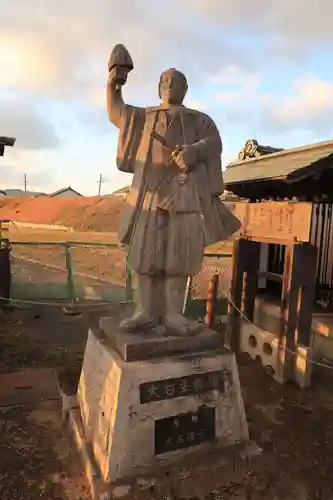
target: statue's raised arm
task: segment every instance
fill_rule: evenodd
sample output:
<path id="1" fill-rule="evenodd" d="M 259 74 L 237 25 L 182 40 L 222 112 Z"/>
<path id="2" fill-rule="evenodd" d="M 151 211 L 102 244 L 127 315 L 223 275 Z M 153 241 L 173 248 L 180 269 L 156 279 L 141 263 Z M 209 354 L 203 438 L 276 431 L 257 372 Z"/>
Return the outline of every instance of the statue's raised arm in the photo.
<path id="1" fill-rule="evenodd" d="M 122 95 L 122 86 L 126 83 L 128 74 L 134 68 L 132 59 L 126 48 L 122 45 L 118 44 L 114 48 L 110 56 L 108 64 L 109 75 L 107 84 L 106 97 L 106 106 L 109 119 L 115 126 L 120 127 L 122 113 L 125 106 Z"/>

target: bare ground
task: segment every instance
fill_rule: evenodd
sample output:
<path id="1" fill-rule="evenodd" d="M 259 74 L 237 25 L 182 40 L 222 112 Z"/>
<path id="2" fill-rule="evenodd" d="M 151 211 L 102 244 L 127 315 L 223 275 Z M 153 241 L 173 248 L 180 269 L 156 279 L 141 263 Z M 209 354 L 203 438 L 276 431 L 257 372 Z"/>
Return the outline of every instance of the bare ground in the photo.
<path id="1" fill-rule="evenodd" d="M 40 499 L 51 500 L 90 500 L 90 493 L 80 466 L 79 460 L 62 428 L 60 415 L 59 402 L 45 402 L 37 405 L 5 408 L 0 409 L 0 432 L 1 436 L 0 471 L 0 500 L 35 500 Z"/>
<path id="2" fill-rule="evenodd" d="M 330 393 L 317 387 L 306 393 L 292 386 L 280 386 L 264 373 L 260 365 L 241 357 L 239 363 L 242 390 L 252 438 L 263 450 L 262 454 L 250 462 L 247 467 L 234 473 L 229 481 L 222 477 L 217 466 L 211 473 L 215 473 L 214 487 L 210 487 L 210 483 L 200 484 L 200 478 L 191 476 L 192 492 L 173 488 L 170 498 L 195 498 L 243 500 L 287 500 L 333 499 L 333 487 L 331 476 L 333 465 L 333 425 L 332 420 L 333 400 Z M 61 427 L 57 405 L 53 402 L 40 405 L 36 408 L 23 407 L 0 410 L 0 430 L 1 434 L 0 455 L 0 500 L 19 499 L 89 499 L 86 485 L 66 435 Z M 103 311 L 92 311 L 76 317 L 65 316 L 60 309 L 41 307 L 2 315 L 0 331 L 0 364 L 2 373 L 29 367 L 54 367 L 60 371 L 71 367 L 80 369 L 85 345 L 88 324 L 96 321 Z M 152 489 L 136 494 L 137 499 L 166 499 L 167 492 Z"/>

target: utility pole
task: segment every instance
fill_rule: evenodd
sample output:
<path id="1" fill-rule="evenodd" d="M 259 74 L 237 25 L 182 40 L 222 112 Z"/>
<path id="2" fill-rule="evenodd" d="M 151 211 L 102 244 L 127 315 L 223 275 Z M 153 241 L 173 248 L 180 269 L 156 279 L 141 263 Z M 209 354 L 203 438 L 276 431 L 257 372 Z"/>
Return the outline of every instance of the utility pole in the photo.
<path id="1" fill-rule="evenodd" d="M 104 179 L 102 174 L 100 174 L 99 179 L 97 182 L 98 182 L 98 196 L 101 196 L 101 189 L 103 182 L 104 184 Z"/>
<path id="2" fill-rule="evenodd" d="M 27 189 L 27 176 L 28 175 L 24 174 L 24 190 L 26 193 Z"/>

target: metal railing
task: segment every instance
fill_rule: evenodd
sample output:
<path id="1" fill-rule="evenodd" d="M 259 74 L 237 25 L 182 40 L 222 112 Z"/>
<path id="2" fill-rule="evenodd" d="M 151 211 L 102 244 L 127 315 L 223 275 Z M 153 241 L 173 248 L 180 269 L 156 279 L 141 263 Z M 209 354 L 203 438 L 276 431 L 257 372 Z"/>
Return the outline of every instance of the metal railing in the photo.
<path id="1" fill-rule="evenodd" d="M 126 252 L 120 249 L 116 243 L 77 241 L 11 241 L 11 257 L 12 273 L 11 299 L 34 300 L 38 299 L 51 300 L 66 300 L 72 303 L 85 299 L 91 299 L 106 302 L 122 301 L 129 302 L 133 301 L 132 274 L 127 265 Z M 230 259 L 231 253 L 222 253 L 206 252 L 205 257 L 206 263 L 215 259 Z M 205 299 L 205 291 L 201 290 L 201 297 L 189 296 L 190 302 L 202 303 Z M 204 268 L 209 275 L 210 271 L 207 264 Z"/>

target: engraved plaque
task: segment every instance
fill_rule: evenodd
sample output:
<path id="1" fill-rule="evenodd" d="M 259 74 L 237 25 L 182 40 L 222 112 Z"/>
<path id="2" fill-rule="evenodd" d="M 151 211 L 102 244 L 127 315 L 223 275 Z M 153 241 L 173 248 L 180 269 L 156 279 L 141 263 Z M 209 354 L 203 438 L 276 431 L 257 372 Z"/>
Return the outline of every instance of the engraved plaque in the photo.
<path id="1" fill-rule="evenodd" d="M 193 395 L 207 392 L 213 390 L 217 390 L 223 394 L 225 391 L 225 385 L 228 375 L 225 370 L 218 370 L 209 372 L 193 374 L 188 376 L 178 378 L 161 380 L 140 384 L 139 388 L 140 394 L 140 403 L 143 404 L 161 400 Z"/>
<path id="2" fill-rule="evenodd" d="M 215 407 L 202 406 L 195 412 L 185 413 L 155 421 L 155 456 L 172 451 L 198 445 L 205 442 L 213 441 L 215 438 Z"/>
<path id="3" fill-rule="evenodd" d="M 234 214 L 242 221 L 242 226 L 240 230 L 240 235 L 260 241 L 281 241 L 294 243 L 297 242 L 309 242 L 313 207 L 312 203 L 308 202 L 262 202 L 258 203 L 236 202 Z"/>

